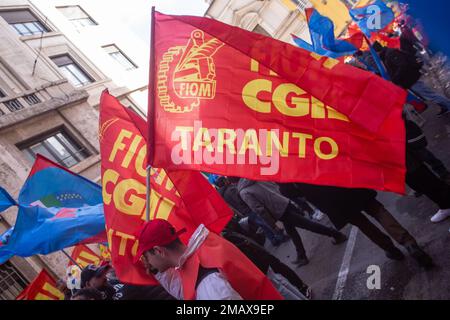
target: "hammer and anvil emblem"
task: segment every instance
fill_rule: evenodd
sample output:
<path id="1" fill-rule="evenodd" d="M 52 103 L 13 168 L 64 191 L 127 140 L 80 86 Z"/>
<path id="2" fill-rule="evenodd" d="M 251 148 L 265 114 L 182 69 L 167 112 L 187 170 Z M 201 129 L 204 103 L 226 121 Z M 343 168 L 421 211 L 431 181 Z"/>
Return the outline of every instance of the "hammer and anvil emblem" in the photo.
<path id="1" fill-rule="evenodd" d="M 159 65 L 158 74 L 158 82 L 157 86 L 159 100 L 165 111 L 179 113 L 190 112 L 195 107 L 199 106 L 201 99 L 214 99 L 216 91 L 216 71 L 213 57 L 224 44 L 215 38 L 206 39 L 204 32 L 200 30 L 194 30 L 186 46 L 179 46 L 170 48 L 164 55 Z M 172 88 L 169 88 L 170 83 Z"/>

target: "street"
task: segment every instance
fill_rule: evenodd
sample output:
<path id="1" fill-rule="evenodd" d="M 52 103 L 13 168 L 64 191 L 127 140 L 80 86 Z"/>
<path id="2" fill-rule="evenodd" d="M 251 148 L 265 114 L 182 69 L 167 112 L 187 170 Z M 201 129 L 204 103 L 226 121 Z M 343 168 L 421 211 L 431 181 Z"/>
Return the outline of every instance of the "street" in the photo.
<path id="1" fill-rule="evenodd" d="M 293 268 L 306 283 L 311 286 L 313 293 L 313 299 L 374 300 L 391 300 L 422 299 L 446 300 L 450 298 L 450 282 L 446 280 L 450 278 L 450 232 L 450 220 L 437 224 L 430 223 L 430 217 L 438 210 L 437 206 L 424 196 L 416 198 L 411 190 L 407 188 L 407 196 L 403 197 L 390 193 L 379 193 L 378 198 L 386 207 L 415 238 L 425 251 L 433 257 L 436 267 L 428 272 L 419 267 L 415 260 L 408 256 L 404 261 L 395 261 L 387 259 L 384 252 L 369 240 L 366 236 L 356 229 L 352 231 L 352 226 L 346 226 L 342 231 L 350 238 L 347 242 L 335 247 L 328 238 L 313 234 L 308 231 L 300 230 L 310 262 L 307 266 L 297 268 L 289 262 L 295 259 L 295 251 L 292 242 L 287 242 L 276 249 L 268 246 L 271 251 L 284 262 Z M 439 118 L 435 115 L 440 111 L 435 107 L 430 107 L 422 116 L 427 120 L 423 128 L 428 140 L 429 148 L 450 167 L 450 154 L 448 150 L 450 128 L 449 115 Z M 380 266 L 381 289 L 368 289 L 367 284 L 369 278 L 374 272 L 367 273 L 368 266 Z M 321 222 L 331 225 L 326 215 Z M 405 250 L 398 246 L 405 254 Z"/>

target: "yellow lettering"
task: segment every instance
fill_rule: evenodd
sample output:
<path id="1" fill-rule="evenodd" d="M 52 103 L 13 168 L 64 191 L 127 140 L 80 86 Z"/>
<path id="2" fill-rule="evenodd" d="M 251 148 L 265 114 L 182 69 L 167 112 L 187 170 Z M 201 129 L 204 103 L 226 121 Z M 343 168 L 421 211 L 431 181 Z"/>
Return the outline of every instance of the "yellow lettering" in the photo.
<path id="1" fill-rule="evenodd" d="M 108 184 L 110 182 L 114 184 L 114 186 L 117 182 L 119 178 L 119 174 L 115 171 L 111 169 L 107 169 L 104 173 L 102 181 L 102 193 L 104 204 L 109 205 L 111 202 L 111 194 L 109 194 L 107 190 Z"/>
<path id="2" fill-rule="evenodd" d="M 305 158 L 306 156 L 306 140 L 308 139 L 312 139 L 313 137 L 312 135 L 301 133 L 292 133 L 292 137 L 294 138 L 298 138 L 299 140 L 299 158 Z"/>
<path id="3" fill-rule="evenodd" d="M 252 150 L 254 151 L 256 155 L 260 156 L 261 155 L 261 151 L 257 136 L 257 133 L 255 129 L 247 129 L 245 133 L 243 141 L 241 147 L 239 151 L 239 154 L 244 155 L 246 152 L 246 150 Z"/>
<path id="4" fill-rule="evenodd" d="M 140 136 L 135 136 L 129 148 L 127 149 L 126 154 L 121 164 L 123 168 L 128 168 L 129 165 L 135 153 L 138 146 L 142 139 L 142 137 Z"/>
<path id="5" fill-rule="evenodd" d="M 124 139 L 127 138 L 129 139 L 132 135 L 132 132 L 122 129 L 119 134 L 113 146 L 109 159 L 110 162 L 114 162 L 114 160 L 118 151 L 120 150 L 124 150 L 126 147 L 126 146 L 123 142 Z"/>
<path id="6" fill-rule="evenodd" d="M 314 97 L 312 97 L 311 100 L 311 105 L 312 103 L 311 110 L 311 117 L 313 118 L 320 119 L 324 119 L 325 117 L 325 107 L 323 103 Z"/>
<path id="7" fill-rule="evenodd" d="M 258 73 L 259 71 L 259 62 L 253 59 L 251 59 L 251 64 L 250 69 L 253 73 L 254 72 Z"/>
<path id="8" fill-rule="evenodd" d="M 224 145 L 226 145 L 230 154 L 235 154 L 236 152 L 234 142 L 236 138 L 236 134 L 235 130 L 222 128 L 218 130 L 218 134 L 217 151 L 221 153 L 225 152 L 224 151 Z M 228 137 L 225 138 L 225 134 L 228 134 Z"/>
<path id="9" fill-rule="evenodd" d="M 141 177 L 145 178 L 146 176 L 146 171 L 145 162 L 147 150 L 147 146 L 145 145 L 143 145 L 140 149 L 137 156 L 135 164 L 135 167 L 136 171 Z"/>
<path id="10" fill-rule="evenodd" d="M 201 146 L 206 147 L 207 151 L 209 152 L 213 152 L 214 150 L 209 132 L 207 128 L 201 128 L 197 133 L 194 139 L 193 147 L 193 151 L 198 151 Z"/>
<path id="11" fill-rule="evenodd" d="M 288 156 L 289 146 L 289 132 L 284 132 L 283 135 L 283 144 L 281 144 L 280 139 L 278 135 L 276 132 L 268 131 L 267 136 L 267 145 L 266 152 L 268 157 L 272 156 L 273 150 L 273 146 L 275 143 L 275 148 L 280 151 L 281 152 L 279 152 L 282 157 L 286 157 Z"/>
<path id="12" fill-rule="evenodd" d="M 328 114 L 328 118 L 333 119 L 341 120 L 344 121 L 349 122 L 349 121 L 348 117 L 341 113 L 340 113 L 334 109 L 328 106 L 327 108 Z"/>
<path id="13" fill-rule="evenodd" d="M 113 199 L 117 210 L 118 210 L 125 214 L 135 216 L 140 216 L 145 207 L 146 202 L 145 199 L 146 191 L 146 187 L 138 181 L 134 179 L 128 179 L 122 181 L 118 183 L 114 191 L 113 195 Z M 131 190 L 135 191 L 138 194 L 131 194 L 127 200 L 125 195 Z M 137 196 L 139 195 L 145 196 L 144 198 Z"/>
<path id="14" fill-rule="evenodd" d="M 188 149 L 188 141 L 189 133 L 192 132 L 193 132 L 193 127 L 176 126 L 175 130 L 180 132 L 181 146 L 182 150 L 187 151 Z"/>
<path id="15" fill-rule="evenodd" d="M 293 116 L 298 117 L 307 115 L 309 112 L 309 106 L 310 102 L 308 98 L 302 98 L 298 97 L 298 96 L 307 93 L 295 85 L 290 83 L 286 83 L 278 86 L 275 90 L 273 94 L 273 102 L 276 108 L 283 114 L 289 116 Z M 291 103 L 296 106 L 294 108 L 290 107 L 287 103 L 287 98 L 290 93 L 296 93 L 297 97 L 293 97 Z"/>
<path id="16" fill-rule="evenodd" d="M 316 139 L 314 143 L 314 149 L 317 156 L 321 159 L 325 160 L 329 160 L 333 159 L 338 155 L 339 149 L 337 143 L 332 139 L 328 137 L 321 137 L 317 139 Z M 325 142 L 329 144 L 331 148 L 331 152 L 328 154 L 324 154 L 321 149 L 321 144 Z"/>
<path id="17" fill-rule="evenodd" d="M 116 231 L 116 235 L 120 237 L 121 238 L 119 246 L 119 250 L 118 254 L 121 256 L 124 256 L 126 251 L 127 241 L 135 239 L 135 237 L 118 231 Z"/>
<path id="18" fill-rule="evenodd" d="M 258 93 L 262 91 L 272 92 L 272 82 L 268 80 L 262 79 L 257 79 L 251 81 L 244 86 L 242 93 L 242 97 L 245 104 L 251 109 L 258 112 L 265 113 L 270 113 L 271 107 L 271 102 L 260 101 L 257 97 Z"/>

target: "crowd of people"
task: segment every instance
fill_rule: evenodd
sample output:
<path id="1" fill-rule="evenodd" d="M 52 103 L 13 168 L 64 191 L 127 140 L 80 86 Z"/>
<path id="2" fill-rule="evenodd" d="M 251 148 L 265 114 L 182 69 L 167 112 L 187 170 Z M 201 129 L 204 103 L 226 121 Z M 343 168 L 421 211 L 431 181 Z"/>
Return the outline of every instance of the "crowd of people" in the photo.
<path id="1" fill-rule="evenodd" d="M 262 297 L 242 287 L 238 281 L 263 282 L 268 279 L 275 290 L 265 288 L 265 297 L 274 298 L 280 297 L 291 300 L 305 300 L 313 298 L 311 289 L 294 270 L 309 263 L 307 252 L 298 229 L 303 229 L 330 238 L 333 245 L 339 245 L 346 242 L 347 238 L 341 231 L 348 224 L 355 226 L 385 253 L 387 259 L 402 260 L 406 257 L 398 244 L 425 269 L 429 271 L 434 265 L 432 258 L 423 250 L 414 237 L 377 198 L 376 190 L 346 188 L 295 183 L 278 184 L 274 182 L 254 181 L 242 178 L 215 176 L 210 180 L 235 214 L 221 234 L 226 243 L 223 250 L 234 253 L 235 260 L 226 260 L 212 244 L 217 242 L 216 236 L 201 224 L 187 245 L 180 242 L 179 235 L 183 230 L 175 230 L 167 221 L 158 219 L 147 222 L 141 231 L 135 263 L 143 263 L 149 276 L 156 278 L 161 285 L 141 286 L 120 283 L 111 265 L 100 267 L 89 265 L 81 272 L 81 289 L 74 292 L 65 288 L 66 299 L 79 300 L 127 300 L 150 299 L 158 300 L 185 299 L 198 299 L 235 300 Z M 406 131 L 406 184 L 420 196 L 424 195 L 439 206 L 439 211 L 430 218 L 431 222 L 440 223 L 450 216 L 450 173 L 444 164 L 428 148 L 428 142 L 420 126 L 407 117 L 405 112 L 404 116 Z M 406 25 L 402 25 L 401 49 L 386 48 L 375 42 L 374 47 L 385 67 L 391 81 L 397 85 L 406 89 L 424 101 L 434 103 L 441 107 L 440 115 L 450 112 L 450 100 L 426 84 L 421 73 L 423 62 L 418 58 L 423 48 Z M 288 241 L 292 241 L 297 252 L 291 267 L 281 261 L 267 250 L 266 239 L 275 248 Z M 370 53 L 358 52 L 351 63 L 358 67 L 378 73 L 378 66 Z M 238 270 L 242 261 L 251 261 L 251 270 Z M 320 222 L 323 214 L 330 218 L 333 228 Z M 382 229 L 372 222 L 370 218 L 376 220 Z"/>

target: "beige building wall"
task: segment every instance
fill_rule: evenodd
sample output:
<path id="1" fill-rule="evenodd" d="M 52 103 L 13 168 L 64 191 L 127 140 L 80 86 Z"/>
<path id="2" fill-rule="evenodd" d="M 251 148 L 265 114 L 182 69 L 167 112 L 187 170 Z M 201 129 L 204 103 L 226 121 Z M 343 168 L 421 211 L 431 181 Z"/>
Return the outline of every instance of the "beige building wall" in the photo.
<path id="1" fill-rule="evenodd" d="M 365 5 L 372 0 L 260 0 L 204 0 L 210 5 L 206 12 L 205 16 L 248 30 L 265 34 L 288 43 L 294 44 L 291 34 L 295 35 L 310 43 L 311 40 L 305 17 L 304 9 L 310 7 L 314 7 L 323 15 L 327 16 L 334 22 L 335 28 L 335 35 L 339 36 L 346 30 L 347 26 L 351 21 L 347 6 L 352 7 Z"/>
<path id="2" fill-rule="evenodd" d="M 100 94 L 106 88 L 126 105 L 143 114 L 147 108 L 148 60 L 148 49 L 146 45 L 123 26 L 111 24 L 107 17 L 107 12 L 90 11 L 89 1 L 31 0 L 2 0 L 0 4 L 0 89 L 6 97 L 0 97 L 0 185 L 17 198 L 19 191 L 29 172 L 33 160 L 22 149 L 27 146 L 61 129 L 82 151 L 85 157 L 69 169 L 98 183 L 100 179 L 100 159 L 98 137 L 98 107 Z M 44 267 L 59 277 L 63 278 L 68 260 L 62 253 L 55 253 L 44 256 L 37 256 L 25 259 L 17 257 L 9 260 L 29 282 Z M 20 35 L 1 15 L 3 11 L 27 9 L 49 30 L 45 33 L 33 35 Z M 91 83 L 75 87 L 50 57 L 68 54 L 91 79 Z M 70 21 L 59 7 L 79 5 L 91 18 L 97 24 L 85 26 Z M 18 209 L 12 208 L 0 215 L 0 234 L 14 225 Z M 115 45 L 135 66 L 129 70 L 111 56 L 104 46 Z M 31 94 L 33 98 L 31 104 L 28 100 Z"/>
<path id="3" fill-rule="evenodd" d="M 206 0 L 210 5 L 205 14 L 205 16 L 248 30 L 262 33 L 286 42 L 293 44 L 291 34 L 294 34 L 310 42 L 310 38 L 304 14 L 304 10 L 298 8 L 289 0 L 265 0 L 261 1 L 249 0 Z M 307 0 L 304 5 L 311 5 Z"/>

